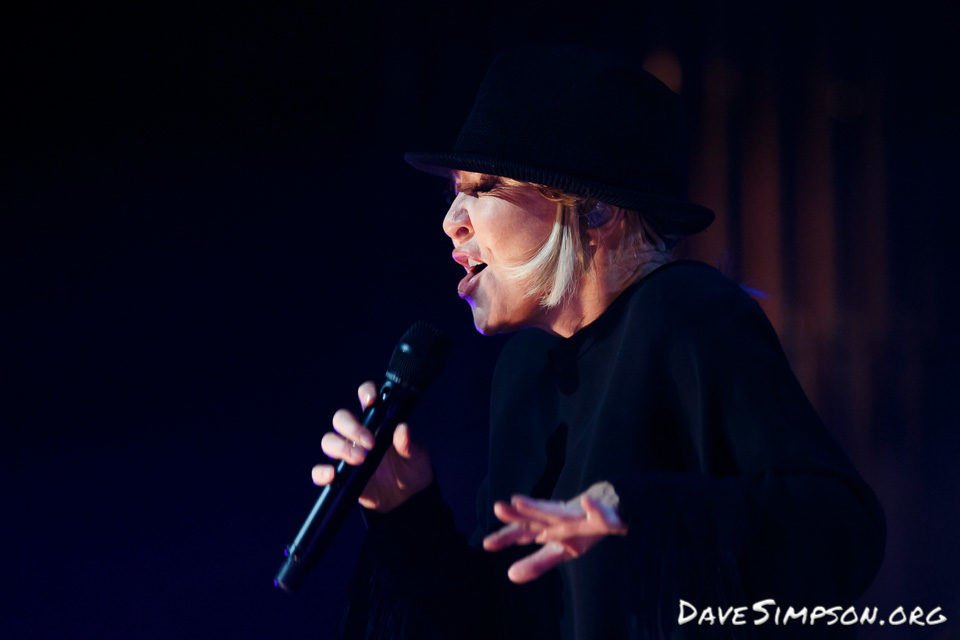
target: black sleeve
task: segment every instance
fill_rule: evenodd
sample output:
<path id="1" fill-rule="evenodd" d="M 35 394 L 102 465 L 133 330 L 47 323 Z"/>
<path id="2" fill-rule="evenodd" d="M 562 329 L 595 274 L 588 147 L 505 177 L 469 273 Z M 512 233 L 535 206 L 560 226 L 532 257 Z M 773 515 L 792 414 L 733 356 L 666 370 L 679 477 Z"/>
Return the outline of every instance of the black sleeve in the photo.
<path id="1" fill-rule="evenodd" d="M 685 473 L 636 473 L 610 479 L 621 500 L 621 508 L 629 527 L 628 543 L 643 575 L 679 576 L 662 594 L 675 611 L 678 599 L 706 598 L 700 605 L 741 604 L 769 597 L 793 605 L 840 605 L 854 600 L 871 582 L 882 558 L 885 534 L 883 513 L 873 494 L 826 431 L 791 370 L 774 331 L 759 306 L 746 297 L 733 301 L 734 311 L 722 307 L 689 323 L 678 323 L 664 355 L 679 420 L 687 435 L 700 471 Z"/>
<path id="2" fill-rule="evenodd" d="M 367 510 L 363 512 L 368 531 L 350 589 L 348 608 L 343 620 L 340 636 L 349 640 L 471 638 L 492 638 L 499 623 L 496 606 L 497 579 L 491 556 L 480 549 L 470 546 L 455 528 L 452 513 L 442 498 L 435 480 L 430 486 L 390 512 L 382 514 Z"/>

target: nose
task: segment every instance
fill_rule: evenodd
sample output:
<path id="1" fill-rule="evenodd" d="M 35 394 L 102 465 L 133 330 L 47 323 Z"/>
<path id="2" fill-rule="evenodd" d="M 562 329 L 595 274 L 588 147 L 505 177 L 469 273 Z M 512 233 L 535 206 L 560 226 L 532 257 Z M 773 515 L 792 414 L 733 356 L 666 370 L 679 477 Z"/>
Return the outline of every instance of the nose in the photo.
<path id="1" fill-rule="evenodd" d="M 453 201 L 443 220 L 443 227 L 444 233 L 450 237 L 457 245 L 467 240 L 473 232 L 470 216 L 466 206 L 466 194 L 460 193 Z"/>

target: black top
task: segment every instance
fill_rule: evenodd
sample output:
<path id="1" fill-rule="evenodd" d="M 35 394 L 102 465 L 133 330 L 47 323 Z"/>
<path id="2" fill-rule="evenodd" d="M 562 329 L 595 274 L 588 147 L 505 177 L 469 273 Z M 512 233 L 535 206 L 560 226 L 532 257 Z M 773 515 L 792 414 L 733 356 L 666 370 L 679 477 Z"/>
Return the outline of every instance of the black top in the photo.
<path id="1" fill-rule="evenodd" d="M 365 513 L 369 531 L 355 577 L 344 629 L 349 638 L 650 638 L 698 636 L 711 627 L 678 624 L 679 598 L 699 608 L 748 605 L 772 597 L 782 608 L 848 605 L 873 579 L 882 557 L 885 533 L 882 513 L 874 496 L 825 429 L 791 371 L 775 333 L 759 306 L 733 282 L 701 262 L 681 261 L 662 266 L 624 291 L 599 319 L 566 340 L 535 330 L 520 331 L 503 349 L 492 380 L 490 468 L 478 495 L 479 526 L 469 545 L 456 531 L 435 483 L 389 514 Z M 611 482 L 619 496 L 629 535 L 606 537 L 586 553 L 530 584 L 514 585 L 505 578 L 508 565 L 538 545 L 490 553 L 479 548 L 481 537 L 503 525 L 493 515 L 492 504 L 516 493 L 565 501 L 603 480 Z M 774 626 L 772 619 L 762 627 L 752 624 L 761 614 L 747 610 L 747 626 L 713 625 L 719 637 L 752 637 L 759 632 L 811 636 L 810 625 Z M 827 626 L 828 616 L 812 628 L 817 637 L 850 632 L 852 627 Z"/>

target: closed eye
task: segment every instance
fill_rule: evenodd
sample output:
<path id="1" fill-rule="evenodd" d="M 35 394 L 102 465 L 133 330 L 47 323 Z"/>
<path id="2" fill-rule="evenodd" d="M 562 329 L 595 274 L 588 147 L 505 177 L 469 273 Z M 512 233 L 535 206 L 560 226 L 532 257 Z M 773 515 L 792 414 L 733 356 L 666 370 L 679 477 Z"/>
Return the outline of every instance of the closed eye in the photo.
<path id="1" fill-rule="evenodd" d="M 494 176 L 485 176 L 475 183 L 461 184 L 455 186 L 455 191 L 459 193 L 464 193 L 472 197 L 478 197 L 483 194 L 491 192 L 499 185 L 500 181 L 498 177 Z"/>

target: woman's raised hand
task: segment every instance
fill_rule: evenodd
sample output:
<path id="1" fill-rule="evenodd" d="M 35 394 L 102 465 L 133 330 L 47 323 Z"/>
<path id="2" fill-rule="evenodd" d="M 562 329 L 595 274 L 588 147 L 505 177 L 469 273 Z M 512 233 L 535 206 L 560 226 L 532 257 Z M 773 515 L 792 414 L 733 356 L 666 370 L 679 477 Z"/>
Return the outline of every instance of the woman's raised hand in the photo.
<path id="1" fill-rule="evenodd" d="M 508 578 L 515 583 L 523 583 L 536 579 L 562 562 L 580 556 L 607 535 L 626 535 L 627 529 L 618 512 L 619 500 L 610 482 L 601 482 L 593 485 L 582 494 L 567 502 L 535 499 L 520 495 L 512 496 L 510 504 L 498 500 L 494 505 L 494 514 L 507 525 L 483 539 L 483 547 L 489 551 L 498 551 L 510 546 L 537 543 L 543 545 L 539 550 L 512 564 L 508 571 Z"/>
<path id="2" fill-rule="evenodd" d="M 411 440 L 408 424 L 400 423 L 394 432 L 392 444 L 359 498 L 360 505 L 383 514 L 397 507 L 413 495 L 430 485 L 433 479 L 433 472 L 427 452 Z M 367 453 L 374 445 L 374 436 L 353 413 L 346 409 L 340 409 L 334 414 L 332 422 L 335 432 L 328 432 L 322 437 L 321 448 L 325 454 L 335 460 L 343 460 L 351 465 L 359 465 L 365 460 Z M 334 466 L 330 464 L 318 464 L 312 468 L 312 478 L 315 485 L 322 486 L 329 484 L 334 479 Z M 377 389 L 373 382 L 367 381 L 358 388 L 361 409 L 365 410 L 376 399 Z"/>

